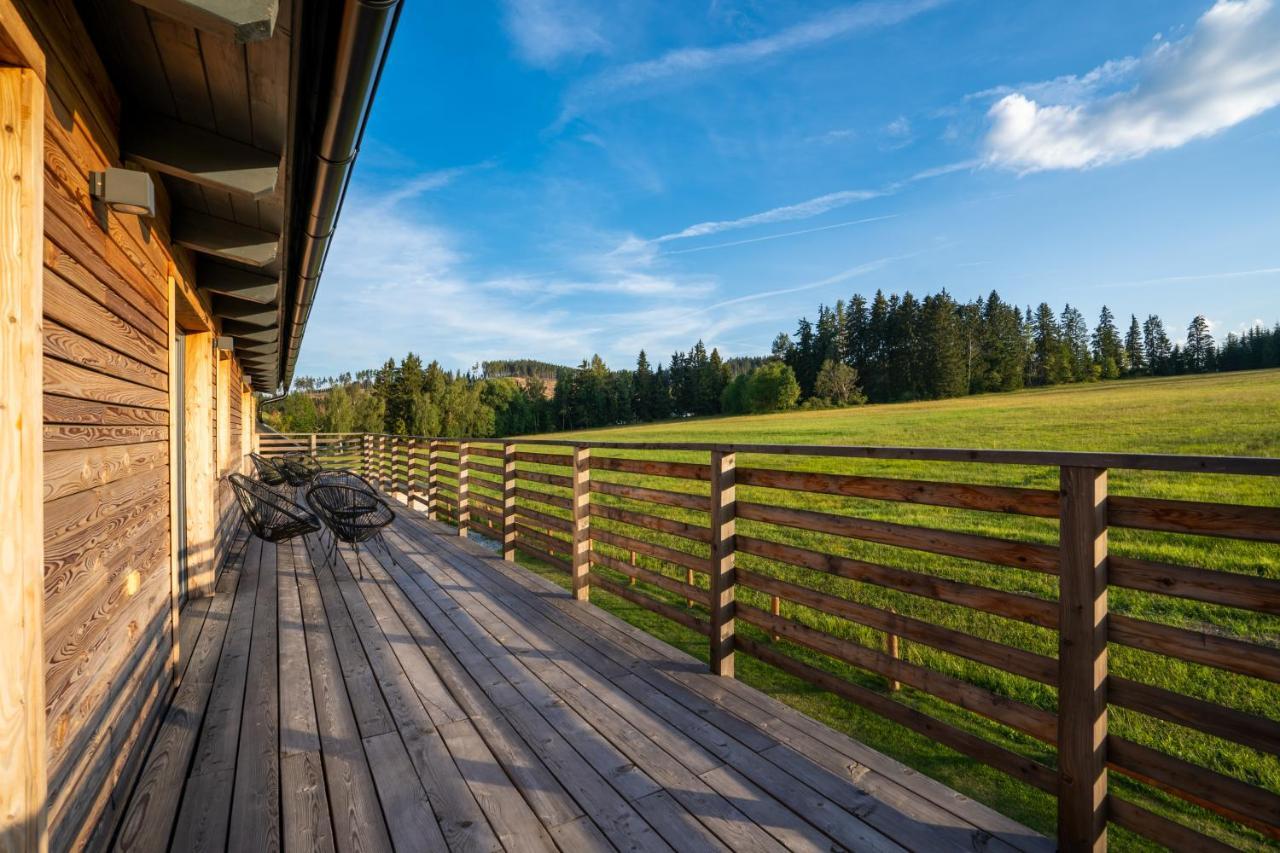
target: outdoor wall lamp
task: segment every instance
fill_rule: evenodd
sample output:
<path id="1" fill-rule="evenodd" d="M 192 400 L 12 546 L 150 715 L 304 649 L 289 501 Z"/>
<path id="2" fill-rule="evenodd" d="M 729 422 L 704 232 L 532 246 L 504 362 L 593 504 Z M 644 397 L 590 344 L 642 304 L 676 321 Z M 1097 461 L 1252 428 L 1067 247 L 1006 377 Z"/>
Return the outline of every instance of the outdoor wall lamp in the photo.
<path id="1" fill-rule="evenodd" d="M 90 193 L 92 197 L 100 199 L 116 212 L 141 216 L 151 217 L 155 216 L 155 194 L 154 185 L 149 174 L 145 172 L 120 168 L 108 168 L 105 172 L 90 172 Z"/>

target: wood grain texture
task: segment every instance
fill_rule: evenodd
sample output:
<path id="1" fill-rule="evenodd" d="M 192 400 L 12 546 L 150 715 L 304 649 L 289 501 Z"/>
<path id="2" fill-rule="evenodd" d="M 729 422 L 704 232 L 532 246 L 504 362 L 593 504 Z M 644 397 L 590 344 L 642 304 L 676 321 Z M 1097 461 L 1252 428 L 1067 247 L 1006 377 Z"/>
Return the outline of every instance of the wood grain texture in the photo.
<path id="1" fill-rule="evenodd" d="M 740 552 L 770 559 L 863 582 L 875 584 L 929 598 L 968 607 L 1012 619 L 1022 620 L 1045 628 L 1056 628 L 1058 620 L 1057 606 L 1055 602 L 938 577 L 928 574 L 895 568 L 761 539 L 739 535 L 736 543 Z"/>
<path id="2" fill-rule="evenodd" d="M 1058 842 L 1063 851 L 1105 851 L 1107 844 L 1108 779 L 1106 754 L 1108 661 L 1107 532 L 1107 471 L 1089 468 L 1063 468 L 1060 477 L 1060 535 L 1061 545 L 1059 645 L 1057 685 L 1059 694 L 1058 759 Z"/>
<path id="3" fill-rule="evenodd" d="M 216 571 L 218 514 L 215 430 L 216 421 L 213 334 L 207 332 L 186 334 L 183 338 L 185 349 L 185 445 L 187 457 L 185 465 L 187 504 L 186 531 L 189 594 L 193 596 L 205 594 L 212 589 Z"/>
<path id="4" fill-rule="evenodd" d="M 67 329 L 52 321 L 47 321 L 44 327 L 44 355 L 64 360 L 160 390 L 167 390 L 167 373 L 149 367 L 105 346 Z"/>
<path id="5" fill-rule="evenodd" d="M 591 504 L 591 516 L 620 522 L 644 529 L 670 534 L 699 543 L 710 543 L 713 535 L 705 525 L 696 525 L 619 507 L 600 504 Z"/>
<path id="6" fill-rule="evenodd" d="M 891 478 L 844 475 L 814 472 L 787 471 L 745 467 L 739 470 L 739 483 L 743 485 L 844 496 L 952 507 L 1044 517 L 1058 517 L 1058 498 L 1056 492 L 1039 489 L 1025 489 Z"/>
<path id="7" fill-rule="evenodd" d="M 683 479 L 710 481 L 711 471 L 708 465 L 613 457 L 597 456 L 592 459 L 591 467 L 600 470 Z"/>
<path id="8" fill-rule="evenodd" d="M 43 491 L 45 502 L 88 489 L 98 488 L 134 473 L 168 465 L 168 442 L 158 441 L 131 445 L 119 445 L 47 452 L 44 456 L 44 482 Z"/>
<path id="9" fill-rule="evenodd" d="M 739 616 L 746 622 L 792 642 L 802 645 L 859 668 L 914 687 L 967 710 L 977 713 L 1030 735 L 1046 743 L 1054 743 L 1057 733 L 1056 717 L 1052 714 L 925 667 L 904 662 L 891 655 L 854 642 L 841 640 L 792 620 L 746 605 L 739 605 Z"/>
<path id="10" fill-rule="evenodd" d="M 947 652 L 1046 684 L 1056 684 L 1057 663 L 1054 659 L 924 621 L 815 590 L 744 569 L 738 569 L 736 582 L 750 588 L 876 629 L 929 645 Z"/>
<path id="11" fill-rule="evenodd" d="M 1109 521 L 1112 525 L 1159 531 L 1225 537 L 1275 543 L 1280 542 L 1280 508 L 1220 504 L 1136 497 L 1117 496 L 1109 498 L 1108 509 Z"/>
<path id="12" fill-rule="evenodd" d="M 738 516 L 736 454 L 713 450 L 710 463 L 710 478 L 711 484 L 709 541 L 711 548 L 709 568 L 710 580 L 710 668 L 716 675 L 732 678 L 736 674 L 734 661 L 736 601 L 736 521 Z"/>
<path id="13" fill-rule="evenodd" d="M 156 388 L 139 385 L 119 377 L 96 372 L 58 359 L 45 357 L 43 361 L 44 389 L 48 393 L 81 398 L 107 404 L 117 404 L 167 410 L 168 400 L 166 392 Z"/>
<path id="14" fill-rule="evenodd" d="M 597 480 L 591 483 L 593 492 L 664 505 L 704 511 L 708 511 L 710 504 L 707 496 L 630 485 L 605 481 Z"/>
<path id="15" fill-rule="evenodd" d="M 43 414 L 46 423 L 77 424 L 100 426 L 165 425 L 169 423 L 169 411 L 111 404 L 102 404 L 98 402 L 49 394 L 43 396 Z"/>
<path id="16" fill-rule="evenodd" d="M 0 502 L 5 508 L 0 519 L 0 580 L 6 592 L 0 599 L 0 621 L 5 627 L 0 644 L 0 752 L 7 757 L 0 765 L 0 838 L 15 850 L 44 851 L 48 843 L 46 789 L 47 784 L 43 625 L 44 612 L 42 552 L 43 506 L 39 497 L 43 478 L 40 427 L 41 394 L 39 373 L 31 367 L 40 359 L 42 285 L 37 251 L 42 188 L 41 172 L 42 136 L 38 124 L 44 108 L 44 86 L 31 68 L 0 67 L 0 169 L 7 178 L 0 184 L 0 314 L 5 324 L 0 339 Z M 8 42 L 31 48 L 31 34 L 6 3 L 2 21 Z"/>
<path id="17" fill-rule="evenodd" d="M 157 370 L 166 370 L 167 341 L 153 330 L 151 320 L 136 316 L 136 310 L 122 299 L 115 297 L 99 300 L 74 287 L 54 272 L 45 270 L 46 291 L 45 312 L 49 318 L 98 342 L 111 347 Z"/>
<path id="18" fill-rule="evenodd" d="M 737 508 L 740 518 L 900 547 L 1047 573 L 1057 573 L 1058 552 L 1051 546 L 941 530 L 892 522 L 877 521 L 816 511 L 790 508 L 740 501 Z"/>

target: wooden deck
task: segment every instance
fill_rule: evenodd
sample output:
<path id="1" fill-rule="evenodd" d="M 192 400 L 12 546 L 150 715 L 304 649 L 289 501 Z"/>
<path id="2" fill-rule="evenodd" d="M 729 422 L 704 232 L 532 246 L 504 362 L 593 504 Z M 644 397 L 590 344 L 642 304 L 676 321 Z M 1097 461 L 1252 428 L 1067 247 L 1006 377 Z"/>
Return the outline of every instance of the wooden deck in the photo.
<path id="1" fill-rule="evenodd" d="M 715 677 L 697 661 L 432 522 L 402 510 L 380 553 L 342 551 L 329 562 L 317 537 L 276 546 L 240 537 L 213 597 L 193 603 L 183 624 L 182 683 L 151 750 L 115 841 L 130 850 L 632 850 L 1050 850 L 1051 841 L 734 680 Z"/>

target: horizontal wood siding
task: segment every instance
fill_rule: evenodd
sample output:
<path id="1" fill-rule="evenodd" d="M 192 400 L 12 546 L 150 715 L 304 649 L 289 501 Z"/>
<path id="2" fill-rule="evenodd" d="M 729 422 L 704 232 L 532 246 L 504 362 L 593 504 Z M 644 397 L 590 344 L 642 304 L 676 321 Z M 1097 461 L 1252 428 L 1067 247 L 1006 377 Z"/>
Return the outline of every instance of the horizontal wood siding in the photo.
<path id="1" fill-rule="evenodd" d="M 169 460 L 169 274 L 175 262 L 166 231 L 166 213 L 150 219 L 112 214 L 88 196 L 88 173 L 119 164 L 120 103 L 71 0 L 19 0 L 18 7 L 44 49 L 48 65 L 44 136 L 44 234 L 36 247 L 43 259 L 43 362 L 42 367 L 44 399 L 44 637 L 49 847 L 54 850 L 102 847 L 108 840 L 172 685 Z"/>

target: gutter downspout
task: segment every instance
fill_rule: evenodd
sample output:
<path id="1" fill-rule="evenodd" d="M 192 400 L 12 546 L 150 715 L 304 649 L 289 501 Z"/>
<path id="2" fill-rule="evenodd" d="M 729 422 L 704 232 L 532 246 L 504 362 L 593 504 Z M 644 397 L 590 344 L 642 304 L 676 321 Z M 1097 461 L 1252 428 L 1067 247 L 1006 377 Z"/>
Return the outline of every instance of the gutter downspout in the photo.
<path id="1" fill-rule="evenodd" d="M 343 8 L 335 57 L 333 83 L 328 99 L 327 113 L 316 146 L 316 165 L 311 198 L 302 227 L 303 235 L 287 326 L 288 349 L 285 353 L 281 387 L 287 392 L 328 251 L 379 80 L 402 6 L 399 0 L 346 0 Z"/>

